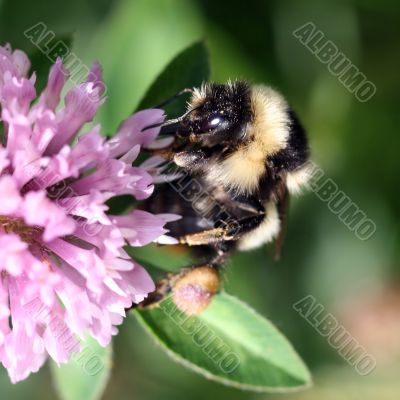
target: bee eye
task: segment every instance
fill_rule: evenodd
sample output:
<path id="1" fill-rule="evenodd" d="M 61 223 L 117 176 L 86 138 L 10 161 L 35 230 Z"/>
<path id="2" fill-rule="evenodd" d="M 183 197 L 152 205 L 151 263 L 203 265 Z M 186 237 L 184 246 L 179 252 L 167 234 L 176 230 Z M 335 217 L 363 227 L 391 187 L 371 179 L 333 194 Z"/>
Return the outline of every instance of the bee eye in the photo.
<path id="1" fill-rule="evenodd" d="M 214 129 L 221 125 L 226 120 L 220 115 L 212 115 L 202 123 L 201 128 L 202 131 L 209 131 Z"/>

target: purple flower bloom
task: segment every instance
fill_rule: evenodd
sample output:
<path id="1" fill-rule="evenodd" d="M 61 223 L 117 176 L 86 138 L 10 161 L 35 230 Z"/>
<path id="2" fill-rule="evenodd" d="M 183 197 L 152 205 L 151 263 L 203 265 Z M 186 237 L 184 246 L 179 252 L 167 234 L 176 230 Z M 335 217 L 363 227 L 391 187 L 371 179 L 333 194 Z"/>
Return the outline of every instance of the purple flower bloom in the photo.
<path id="1" fill-rule="evenodd" d="M 114 196 L 128 194 L 140 200 L 149 197 L 153 190 L 153 179 L 145 167 L 132 167 L 141 147 L 152 144 L 158 133 L 158 128 L 140 132 L 144 126 L 161 122 L 164 117 L 162 110 L 155 109 L 138 112 L 126 120 L 112 139 L 108 141 L 100 135 L 100 129 L 98 125 L 76 138 L 83 125 L 92 120 L 102 102 L 103 86 L 100 67 L 94 64 L 87 80 L 66 93 L 63 106 L 59 106 L 62 91 L 69 76 L 60 59 L 51 67 L 47 86 L 36 101 L 35 75 L 28 77 L 30 62 L 23 52 L 0 46 L 0 98 L 1 124 L 4 128 L 3 137 L 0 132 L 0 361 L 7 369 L 12 381 L 18 382 L 39 369 L 49 355 L 58 363 L 66 363 L 73 352 L 79 351 L 79 339 L 88 331 L 103 346 L 107 346 L 125 315 L 125 309 L 143 300 L 154 288 L 153 282 L 144 269 L 130 258 L 123 248 L 126 243 L 135 246 L 143 246 L 153 241 L 169 241 L 164 224 L 175 216 L 153 214 L 133 209 L 128 215 L 118 216 L 108 215 L 106 201 Z"/>

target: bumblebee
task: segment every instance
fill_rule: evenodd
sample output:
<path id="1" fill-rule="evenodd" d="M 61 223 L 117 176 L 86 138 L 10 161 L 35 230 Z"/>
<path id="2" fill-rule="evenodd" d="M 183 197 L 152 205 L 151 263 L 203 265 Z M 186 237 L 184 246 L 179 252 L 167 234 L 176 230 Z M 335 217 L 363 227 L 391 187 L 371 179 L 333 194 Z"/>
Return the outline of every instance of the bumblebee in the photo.
<path id="1" fill-rule="evenodd" d="M 181 117 L 164 121 L 161 126 L 161 135 L 172 135 L 173 141 L 168 147 L 158 150 L 158 154 L 170 162 L 169 167 L 179 176 L 176 180 L 158 186 L 150 201 L 144 207 L 154 213 L 167 212 L 180 214 L 183 219 L 169 223 L 170 234 L 182 244 L 198 247 L 206 251 L 208 258 L 200 266 L 218 270 L 232 251 L 253 249 L 271 241 L 276 240 L 276 255 L 279 252 L 284 234 L 289 194 L 299 192 L 309 179 L 309 148 L 306 134 L 297 116 L 282 95 L 270 87 L 250 84 L 244 81 L 237 81 L 224 84 L 206 83 L 190 91 L 191 95 L 186 111 Z M 169 281 L 167 290 L 172 290 L 177 279 L 183 278 L 181 273 Z M 195 267 L 185 270 L 184 276 Z"/>

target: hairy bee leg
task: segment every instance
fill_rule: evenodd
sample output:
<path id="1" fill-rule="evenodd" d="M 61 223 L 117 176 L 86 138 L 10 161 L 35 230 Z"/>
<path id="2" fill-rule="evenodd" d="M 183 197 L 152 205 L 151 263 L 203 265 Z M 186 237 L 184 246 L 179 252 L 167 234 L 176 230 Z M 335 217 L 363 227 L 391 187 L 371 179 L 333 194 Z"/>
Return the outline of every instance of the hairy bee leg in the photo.
<path id="1" fill-rule="evenodd" d="M 164 158 L 168 161 L 173 161 L 175 156 L 176 152 L 172 144 L 171 146 L 169 146 L 164 148 L 147 150 L 148 151 L 152 154 L 150 155 L 156 155 L 160 156 Z"/>
<path id="2" fill-rule="evenodd" d="M 208 265 L 218 270 L 223 266 L 229 257 L 231 253 L 231 249 L 233 248 L 232 244 L 228 244 L 228 243 L 223 242 L 215 246 L 216 255 L 213 257 L 208 261 Z"/>
<path id="3" fill-rule="evenodd" d="M 240 219 L 224 227 L 220 227 L 206 230 L 182 236 L 178 238 L 180 244 L 186 244 L 190 246 L 211 245 L 226 241 L 237 240 L 244 234 L 256 228 L 264 219 L 265 215 L 263 214 L 257 215 Z"/>
<path id="4" fill-rule="evenodd" d="M 225 228 L 214 228 L 212 229 L 206 230 L 182 236 L 178 238 L 180 244 L 186 244 L 190 246 L 217 244 L 216 243 L 227 240 L 229 240 L 232 238 L 227 237 Z"/>
<path id="5" fill-rule="evenodd" d="M 262 203 L 257 197 L 253 196 L 239 195 L 240 196 L 235 196 L 234 201 L 234 203 L 237 208 L 247 212 L 251 215 L 258 215 L 265 214 L 265 209 Z"/>
<path id="6" fill-rule="evenodd" d="M 179 152 L 174 155 L 173 160 L 177 166 L 193 171 L 199 168 L 203 167 L 206 162 L 206 158 L 205 153 L 201 150 L 193 150 L 191 151 L 183 151 Z"/>
<path id="7" fill-rule="evenodd" d="M 154 291 L 148 295 L 148 297 L 139 304 L 139 307 L 142 308 L 155 306 L 167 296 L 171 293 L 172 288 L 175 281 L 181 277 L 187 269 L 186 267 L 178 272 L 174 274 L 175 273 L 170 273 L 156 283 L 156 287 Z"/>
<path id="8" fill-rule="evenodd" d="M 193 266 L 182 268 L 179 272 L 168 274 L 156 284 L 156 288 L 145 300 L 138 305 L 141 308 L 148 308 L 157 307 L 167 296 L 172 296 L 178 307 L 185 312 L 189 311 L 181 301 L 189 302 L 185 305 L 190 305 L 193 312 L 189 312 L 189 314 L 196 314 L 205 308 L 211 300 L 211 297 L 219 290 L 219 271 L 221 267 L 225 262 L 228 257 L 229 252 L 223 249 L 223 245 L 216 249 L 217 253 L 207 261 Z M 195 303 L 199 290 L 205 292 L 205 296 L 200 303 Z M 195 295 L 192 300 L 187 291 L 194 290 Z M 190 303 L 193 299 L 193 304 Z"/>
<path id="9" fill-rule="evenodd" d="M 155 307 L 163 300 L 168 296 L 171 295 L 176 282 L 177 282 L 185 275 L 191 271 L 200 268 L 209 267 L 214 268 L 214 259 L 207 263 L 202 263 L 198 265 L 187 267 L 182 268 L 179 272 L 167 274 L 164 278 L 157 282 L 156 288 L 153 292 L 149 294 L 147 298 L 138 305 L 140 308 Z"/>
<path id="10" fill-rule="evenodd" d="M 145 149 L 153 155 L 158 155 L 164 158 L 169 161 L 175 161 L 174 158 L 176 154 L 179 154 L 182 143 L 180 138 L 175 137 L 175 138 L 172 143 L 167 146 L 162 148 L 152 149 Z"/>

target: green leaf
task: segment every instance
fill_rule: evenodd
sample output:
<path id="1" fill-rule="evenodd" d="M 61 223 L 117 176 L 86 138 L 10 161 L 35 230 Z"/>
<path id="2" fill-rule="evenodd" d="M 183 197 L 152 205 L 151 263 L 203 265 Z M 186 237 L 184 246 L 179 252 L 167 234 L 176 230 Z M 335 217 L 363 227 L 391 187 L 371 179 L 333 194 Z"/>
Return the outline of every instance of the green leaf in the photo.
<path id="1" fill-rule="evenodd" d="M 135 262 L 138 262 L 141 266 L 145 268 L 152 278 L 156 282 L 164 278 L 169 271 L 168 269 L 164 269 L 157 266 L 150 261 L 142 258 L 135 255 L 133 258 Z M 128 254 L 132 255 L 132 247 L 126 246 L 125 249 L 128 253 Z"/>
<path id="2" fill-rule="evenodd" d="M 127 247 L 126 249 L 132 258 L 138 262 L 142 262 L 144 266 L 150 265 L 164 271 L 175 271 L 182 268 L 196 264 L 196 259 L 190 251 L 186 248 L 182 248 L 182 246 L 176 246 L 168 245 L 166 246 L 154 244 L 150 244 L 142 247 Z"/>
<path id="3" fill-rule="evenodd" d="M 203 42 L 199 42 L 194 44 L 176 56 L 159 76 L 155 80 L 140 103 L 138 109 L 150 108 L 156 106 L 177 93 L 186 88 L 198 87 L 203 82 L 209 79 L 210 72 L 207 48 Z M 182 114 L 187 96 L 183 96 L 164 108 L 172 116 Z"/>
<path id="4" fill-rule="evenodd" d="M 206 377 L 227 385 L 247 390 L 271 392 L 277 391 L 284 392 L 307 387 L 312 383 L 309 371 L 285 337 L 269 322 L 244 303 L 225 293 L 217 294 L 208 309 L 198 317 L 187 317 L 177 309 L 170 298 L 164 300 L 158 308 L 135 310 L 134 314 L 145 328 L 166 351 L 177 361 Z"/>
<path id="5" fill-rule="evenodd" d="M 54 385 L 61 400 L 96 400 L 101 398 L 109 378 L 112 364 L 112 350 L 111 345 L 105 348 L 101 347 L 94 338 L 89 338 L 81 342 L 82 352 L 75 354 L 68 364 L 63 364 L 59 366 L 54 362 L 51 362 L 51 371 Z"/>

